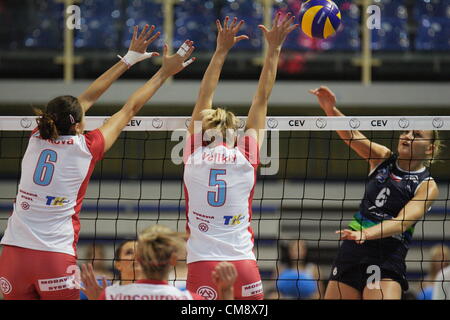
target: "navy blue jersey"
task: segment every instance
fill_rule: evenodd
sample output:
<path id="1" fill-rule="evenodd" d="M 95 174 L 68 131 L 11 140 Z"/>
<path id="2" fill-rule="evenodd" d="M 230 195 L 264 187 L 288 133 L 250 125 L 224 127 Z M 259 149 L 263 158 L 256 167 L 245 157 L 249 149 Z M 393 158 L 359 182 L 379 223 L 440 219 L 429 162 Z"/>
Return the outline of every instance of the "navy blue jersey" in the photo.
<path id="1" fill-rule="evenodd" d="M 371 227 L 380 223 L 384 220 L 388 220 L 396 217 L 404 206 L 414 197 L 417 189 L 422 182 L 432 179 L 428 170 L 424 168 L 418 171 L 406 171 L 401 169 L 396 165 L 398 155 L 394 154 L 378 166 L 370 173 L 366 187 L 365 193 L 360 205 L 360 212 L 354 215 L 354 219 L 348 226 L 355 230 L 359 230 Z M 407 250 L 411 241 L 415 224 L 402 234 L 393 236 L 386 239 L 387 240 L 398 239 Z"/>

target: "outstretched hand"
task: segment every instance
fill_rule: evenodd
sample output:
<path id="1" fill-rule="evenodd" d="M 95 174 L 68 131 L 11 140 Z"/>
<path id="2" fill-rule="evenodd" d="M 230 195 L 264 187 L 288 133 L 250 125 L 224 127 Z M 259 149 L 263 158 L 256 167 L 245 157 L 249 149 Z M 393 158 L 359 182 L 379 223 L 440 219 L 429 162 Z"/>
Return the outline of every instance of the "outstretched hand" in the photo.
<path id="1" fill-rule="evenodd" d="M 336 234 L 340 234 L 340 240 L 352 240 L 356 242 L 358 244 L 363 244 L 367 239 L 367 235 L 365 231 L 363 230 L 359 231 L 355 231 L 347 229 L 343 230 L 336 231 Z"/>
<path id="2" fill-rule="evenodd" d="M 160 32 L 158 32 L 152 36 L 153 31 L 155 30 L 155 26 L 153 24 L 149 30 L 149 25 L 146 25 L 139 35 L 138 34 L 139 29 L 138 26 L 135 26 L 131 42 L 128 53 L 124 57 L 118 56 L 129 68 L 135 64 L 144 60 L 151 58 L 155 56 L 159 56 L 159 53 L 155 52 L 146 52 L 148 46 L 160 36 Z"/>
<path id="3" fill-rule="evenodd" d="M 188 66 L 196 60 L 196 57 L 190 58 L 196 47 L 193 46 L 194 42 L 189 40 L 186 40 L 175 54 L 171 55 L 168 54 L 168 46 L 166 43 L 164 46 L 164 51 L 163 62 L 161 70 L 163 74 L 169 77 L 174 75 L 185 69 Z"/>
<path id="4" fill-rule="evenodd" d="M 149 45 L 153 42 L 159 37 L 161 33 L 159 32 L 158 32 L 152 36 L 153 31 L 154 31 L 156 26 L 152 25 L 149 30 L 149 25 L 146 25 L 139 35 L 138 36 L 139 27 L 135 25 L 133 35 L 129 49 L 130 51 L 134 51 L 140 53 L 146 53 L 146 51 Z M 159 56 L 158 52 L 153 52 L 149 54 L 153 54 L 155 56 Z"/>
<path id="5" fill-rule="evenodd" d="M 334 93 L 328 88 L 324 86 L 320 86 L 322 87 L 312 90 L 308 91 L 317 97 L 320 105 L 321 107 L 325 112 L 326 113 L 331 112 L 336 105 L 336 97 Z"/>
<path id="6" fill-rule="evenodd" d="M 265 25 L 260 25 L 258 26 L 263 32 L 265 38 L 268 43 L 269 47 L 275 49 L 280 49 L 286 38 L 288 34 L 294 30 L 299 27 L 299 24 L 291 24 L 295 21 L 295 17 L 289 12 L 280 22 L 281 13 L 277 13 L 275 16 L 272 27 L 269 31 Z"/>
<path id="7" fill-rule="evenodd" d="M 237 22 L 238 20 L 236 16 L 230 24 L 229 23 L 230 18 L 227 16 L 224 21 L 223 26 L 219 20 L 216 20 L 217 30 L 218 28 L 217 49 L 219 51 L 224 51 L 228 52 L 234 45 L 240 41 L 250 39 L 247 35 L 236 36 L 240 29 L 244 23 L 242 19 L 238 24 Z"/>
<path id="8" fill-rule="evenodd" d="M 105 277 L 102 278 L 102 285 L 100 286 L 97 281 L 93 268 L 91 264 L 87 265 L 82 265 L 81 279 L 83 283 L 83 288 L 82 286 L 81 291 L 87 296 L 89 300 L 97 300 L 101 295 L 108 285 Z"/>

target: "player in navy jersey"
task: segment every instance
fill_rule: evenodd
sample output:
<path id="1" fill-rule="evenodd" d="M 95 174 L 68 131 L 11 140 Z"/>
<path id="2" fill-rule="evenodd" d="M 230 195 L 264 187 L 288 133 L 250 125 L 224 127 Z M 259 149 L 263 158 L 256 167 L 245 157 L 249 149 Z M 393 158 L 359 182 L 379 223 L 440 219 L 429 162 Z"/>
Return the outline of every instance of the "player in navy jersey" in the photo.
<path id="1" fill-rule="evenodd" d="M 168 55 L 168 49 L 165 45 L 162 67 L 147 83 L 130 96 L 125 105 L 98 129 L 84 135 L 85 113 L 115 81 L 133 65 L 156 54 L 146 52 L 148 45 L 158 37 L 159 33 L 152 36 L 155 27 L 146 26 L 138 36 L 138 27 L 135 27 L 130 49 L 127 55 L 101 76 L 83 93 L 78 97 L 66 96 L 55 98 L 47 104 L 45 111 L 39 111 L 38 126 L 31 135 L 28 146 L 22 161 L 22 169 L 19 188 L 12 214 L 8 221 L 8 225 L 1 243 L 4 247 L 0 259 L 0 287 L 6 299 L 32 300 L 36 299 L 71 300 L 79 299 L 80 294 L 74 283 L 76 267 L 76 247 L 80 230 L 79 214 L 90 177 L 97 162 L 102 159 L 105 152 L 110 149 L 124 128 L 143 106 L 169 78 L 184 69 L 193 59 L 188 60 L 194 49 L 192 41 L 186 41 L 175 55 Z"/>
<path id="2" fill-rule="evenodd" d="M 360 132 L 356 131 L 337 131 L 340 137 L 362 158 L 369 162 L 370 170 L 359 212 L 355 214 L 347 229 L 338 231 L 343 241 L 331 271 L 330 279 L 325 295 L 325 299 L 400 299 L 403 291 L 408 289 L 405 260 L 417 220 L 421 220 L 438 196 L 438 188 L 427 167 L 437 156 L 441 147 L 437 131 L 414 130 L 401 133 L 396 154 L 384 146 L 371 141 Z M 325 87 L 309 91 L 317 96 L 320 106 L 328 116 L 344 116 L 336 107 L 336 98 L 332 91 Z M 378 280 L 373 275 L 380 275 Z"/>

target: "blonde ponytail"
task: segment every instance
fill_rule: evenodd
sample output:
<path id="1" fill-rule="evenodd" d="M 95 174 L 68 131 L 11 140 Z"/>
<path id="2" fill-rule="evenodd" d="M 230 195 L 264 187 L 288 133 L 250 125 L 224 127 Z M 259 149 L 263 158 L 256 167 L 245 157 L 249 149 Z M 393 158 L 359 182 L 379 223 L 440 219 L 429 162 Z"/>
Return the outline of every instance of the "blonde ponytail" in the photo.
<path id="1" fill-rule="evenodd" d="M 237 131 L 239 125 L 239 121 L 237 117 L 231 112 L 221 108 L 215 109 L 206 109 L 201 112 L 203 125 L 203 131 L 212 130 L 219 132 L 224 138 L 227 137 L 227 130 Z"/>
<path id="2" fill-rule="evenodd" d="M 429 166 L 430 165 L 439 161 L 439 157 L 445 147 L 440 137 L 440 132 L 437 130 L 433 130 L 433 134 L 432 143 L 434 147 L 432 157 L 429 161 L 426 161 L 425 165 Z"/>

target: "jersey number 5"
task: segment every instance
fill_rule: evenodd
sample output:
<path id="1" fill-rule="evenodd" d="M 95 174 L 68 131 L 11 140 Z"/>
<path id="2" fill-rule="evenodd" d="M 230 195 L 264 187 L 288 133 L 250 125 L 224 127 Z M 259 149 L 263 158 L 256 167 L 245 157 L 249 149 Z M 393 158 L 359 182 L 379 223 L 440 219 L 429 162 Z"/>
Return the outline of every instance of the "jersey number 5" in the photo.
<path id="1" fill-rule="evenodd" d="M 211 169 L 210 173 L 209 182 L 209 187 L 218 187 L 218 190 L 215 192 L 212 191 L 208 192 L 207 197 L 208 203 L 210 206 L 217 207 L 223 206 L 226 200 L 226 189 L 227 185 L 224 180 L 216 179 L 220 175 L 225 175 L 227 170 L 221 169 L 223 170 L 215 169 Z"/>
<path id="2" fill-rule="evenodd" d="M 34 173 L 33 180 L 37 185 L 44 186 L 48 186 L 51 182 L 53 177 L 54 171 L 54 164 L 57 160 L 57 153 L 52 150 L 47 149 L 43 151 L 39 157 L 37 165 Z"/>

